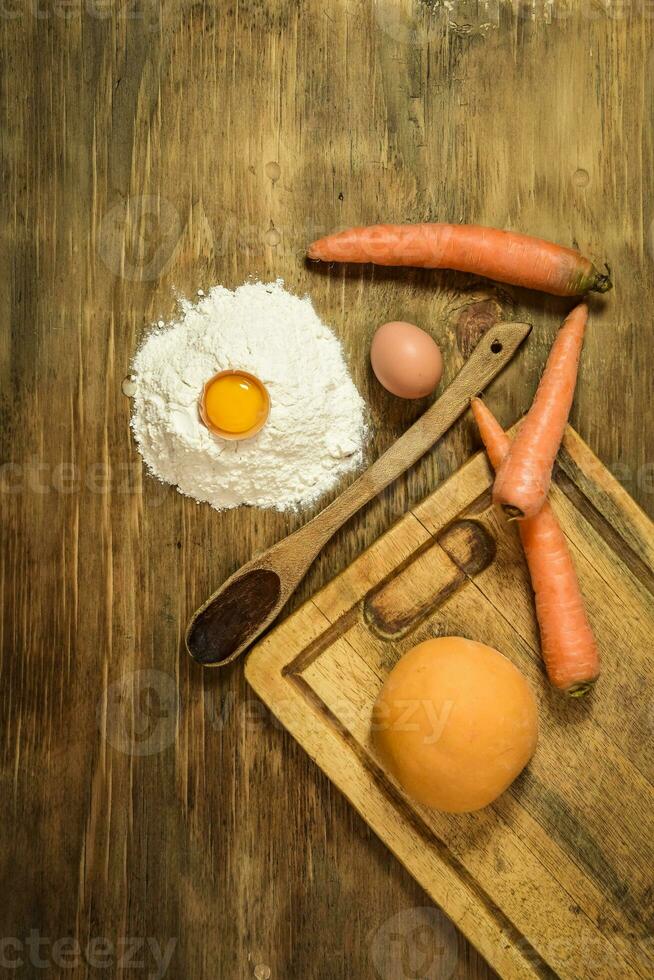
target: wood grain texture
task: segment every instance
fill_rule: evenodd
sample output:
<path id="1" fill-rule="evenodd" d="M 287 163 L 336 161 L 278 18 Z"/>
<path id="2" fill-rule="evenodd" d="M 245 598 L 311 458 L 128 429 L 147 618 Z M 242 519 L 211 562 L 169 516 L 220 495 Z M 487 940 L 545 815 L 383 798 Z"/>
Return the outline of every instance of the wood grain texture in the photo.
<path id="1" fill-rule="evenodd" d="M 649 977 L 654 969 L 651 894 L 654 883 L 654 764 L 647 680 L 654 666 L 650 639 L 654 626 L 654 589 L 632 574 L 630 548 L 621 531 L 626 528 L 648 548 L 654 539 L 654 527 L 572 430 L 565 440 L 564 456 L 584 480 L 558 474 L 550 499 L 572 548 L 604 671 L 594 692 L 581 702 L 554 691 L 544 677 L 529 577 L 516 530 L 499 517 L 490 500 L 493 475 L 483 453 L 474 458 L 252 651 L 245 674 L 262 698 L 418 880 L 506 979 L 554 974 L 572 980 Z M 391 668 L 409 648 L 432 636 L 462 635 L 499 648 L 527 675 L 539 703 L 540 737 L 535 757 L 506 794 L 481 812 L 465 815 L 441 814 L 411 802 L 387 771 L 371 740 L 372 706 Z M 400 557 L 393 573 L 376 557 L 411 533 L 416 518 L 431 536 Z M 629 622 L 629 671 L 624 671 L 619 632 Z M 415 723 L 422 704 L 407 704 L 403 724 Z M 592 486 L 597 473 L 599 489 L 587 496 L 579 484 Z M 439 719 L 427 716 L 436 737 Z M 625 738 L 625 707 L 630 717 Z M 324 612 L 338 607 L 336 618 Z M 453 514 L 448 502 L 459 502 Z"/>
<path id="2" fill-rule="evenodd" d="M 341 225 L 382 220 L 479 221 L 557 239 L 614 268 L 615 291 L 594 305 L 573 415 L 574 426 L 649 514 L 654 512 L 651 426 L 646 424 L 654 377 L 651 327 L 652 19 L 647 3 L 519 4 L 385 0 L 240 0 L 236 2 L 30 3 L 7 2 L 0 13 L 2 53 L 0 300 L 2 679 L 2 884 L 0 936 L 26 939 L 33 928 L 51 940 L 134 937 L 176 940 L 168 977 L 258 977 L 376 978 L 372 937 L 398 911 L 428 904 L 427 896 L 250 693 L 239 666 L 221 675 L 204 673 L 182 650 L 183 628 L 194 608 L 236 568 L 312 516 L 241 511 L 218 515 L 145 476 L 128 431 L 129 405 L 120 385 L 148 324 L 175 311 L 175 289 L 189 295 L 218 281 L 232 287 L 251 275 L 285 278 L 289 288 L 312 296 L 319 312 L 342 339 L 349 365 L 372 413 L 372 460 L 426 407 L 389 398 L 371 378 L 366 355 L 373 328 L 383 320 L 407 318 L 430 330 L 442 348 L 450 379 L 483 331 L 498 319 L 526 318 L 536 325 L 528 346 L 493 387 L 488 400 L 504 425 L 526 410 L 565 302 L 435 271 L 306 268 L 302 257 L 306 243 Z M 473 425 L 464 418 L 439 447 L 333 538 L 296 596 L 298 605 L 469 457 L 475 442 Z M 389 570 L 403 551 L 429 539 L 422 515 L 399 542 L 383 544 Z M 623 752 L 636 768 L 645 753 L 629 708 L 624 717 Z M 487 967 L 462 939 L 455 977 L 487 977 Z M 633 575 L 643 574 L 648 561 L 635 531 Z M 86 960 L 67 976 L 93 975 Z"/>

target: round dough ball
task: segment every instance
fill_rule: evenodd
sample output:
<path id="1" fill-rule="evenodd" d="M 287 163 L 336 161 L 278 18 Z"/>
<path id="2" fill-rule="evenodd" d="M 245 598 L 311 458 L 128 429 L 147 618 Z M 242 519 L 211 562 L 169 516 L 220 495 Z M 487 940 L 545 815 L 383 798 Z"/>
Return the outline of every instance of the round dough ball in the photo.
<path id="1" fill-rule="evenodd" d="M 458 637 L 444 637 L 423 642 L 404 655 L 387 678 L 373 709 L 373 739 L 384 763 L 409 796 L 424 805 L 448 812 L 468 812 L 480 809 L 493 801 L 510 785 L 532 757 L 537 743 L 538 719 L 535 698 L 525 678 L 512 663 L 495 649 L 474 641 Z"/>

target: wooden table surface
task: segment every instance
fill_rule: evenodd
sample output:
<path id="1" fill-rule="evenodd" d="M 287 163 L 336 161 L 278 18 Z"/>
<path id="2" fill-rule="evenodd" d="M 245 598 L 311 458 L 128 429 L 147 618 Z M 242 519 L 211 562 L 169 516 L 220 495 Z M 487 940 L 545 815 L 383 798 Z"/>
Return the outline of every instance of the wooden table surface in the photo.
<path id="1" fill-rule="evenodd" d="M 506 424 L 527 408 L 556 326 L 570 303 L 446 273 L 307 267 L 304 245 L 328 228 L 384 220 L 472 221 L 523 230 L 578 247 L 614 271 L 615 290 L 594 305 L 571 422 L 649 514 L 654 513 L 652 280 L 652 3 L 646 2 L 529 3 L 343 0 L 101 3 L 5 4 L 0 15 L 2 46 L 1 430 L 2 723 L 0 965 L 24 976 L 162 976 L 189 979 L 489 977 L 480 956 L 437 915 L 421 912 L 427 897 L 248 690 L 241 667 L 205 673 L 181 649 L 184 626 L 191 611 L 239 564 L 310 517 L 244 510 L 218 514 L 145 476 L 128 430 L 130 402 L 121 389 L 135 348 L 151 321 L 173 315 L 177 294 L 256 277 L 284 277 L 289 289 L 309 295 L 338 336 L 373 419 L 372 460 L 425 406 L 390 399 L 371 378 L 366 353 L 373 328 L 385 319 L 408 318 L 430 330 L 442 347 L 450 377 L 481 333 L 498 316 L 532 318 L 535 328 L 527 347 L 493 387 L 489 401 Z M 468 458 L 477 442 L 466 418 L 416 467 L 339 534 L 318 560 L 292 607 L 341 569 L 385 528 Z"/>

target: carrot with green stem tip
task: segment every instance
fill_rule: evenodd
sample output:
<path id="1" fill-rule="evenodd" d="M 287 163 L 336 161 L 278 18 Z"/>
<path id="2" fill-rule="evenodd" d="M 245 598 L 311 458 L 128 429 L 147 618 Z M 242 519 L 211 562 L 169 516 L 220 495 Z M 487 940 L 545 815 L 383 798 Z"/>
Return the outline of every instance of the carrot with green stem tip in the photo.
<path id="1" fill-rule="evenodd" d="M 474 274 L 498 281 L 562 296 L 582 295 L 590 291 L 605 292 L 611 288 L 610 273 L 600 273 L 594 265 L 578 251 L 531 236 L 478 225 L 457 225 L 438 223 L 376 225 L 352 228 L 323 237 L 310 245 L 307 252 L 309 258 L 327 261 L 448 269 Z"/>
<path id="2" fill-rule="evenodd" d="M 539 625 L 543 658 L 548 676 L 554 687 L 576 698 L 586 693 L 597 679 L 599 672 L 599 657 L 594 637 L 588 621 L 575 569 L 565 536 L 547 500 L 539 513 L 530 519 L 520 522 L 519 531 L 534 590 L 536 613 Z M 496 471 L 510 450 L 511 441 L 486 405 L 479 399 L 472 399 L 471 406 L 477 426 L 492 466 Z"/>
<path id="3" fill-rule="evenodd" d="M 510 519 L 522 519 L 534 516 L 542 507 L 549 489 L 554 462 L 561 443 L 573 400 L 577 377 L 579 360 L 588 316 L 588 306 L 582 303 L 569 314 L 559 331 L 552 347 L 533 402 L 506 457 L 497 474 L 493 491 L 493 502 L 500 504 Z"/>

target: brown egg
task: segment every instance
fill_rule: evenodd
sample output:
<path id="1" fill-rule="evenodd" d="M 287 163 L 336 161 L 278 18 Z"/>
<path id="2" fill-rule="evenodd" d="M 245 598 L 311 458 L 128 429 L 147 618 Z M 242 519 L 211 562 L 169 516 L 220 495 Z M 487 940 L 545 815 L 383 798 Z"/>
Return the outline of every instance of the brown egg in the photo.
<path id="1" fill-rule="evenodd" d="M 400 321 L 393 321 L 380 325 L 373 338 L 370 351 L 371 364 L 376 377 L 387 390 L 398 397 L 413 399 L 423 397 L 431 393 L 442 379 L 443 363 L 440 349 L 430 335 L 411 323 Z"/>
<path id="2" fill-rule="evenodd" d="M 520 671 L 498 651 L 481 643 L 458 637 L 445 637 L 424 642 L 410 650 L 390 672 L 373 709 L 373 740 L 385 765 L 410 797 L 427 806 L 449 812 L 471 812 L 488 805 L 507 789 L 531 758 L 536 748 L 538 729 L 537 705 L 531 689 Z"/>

